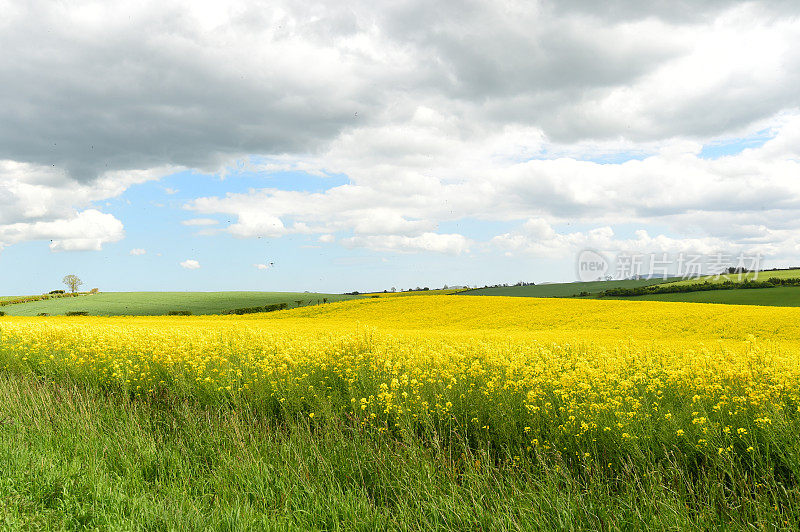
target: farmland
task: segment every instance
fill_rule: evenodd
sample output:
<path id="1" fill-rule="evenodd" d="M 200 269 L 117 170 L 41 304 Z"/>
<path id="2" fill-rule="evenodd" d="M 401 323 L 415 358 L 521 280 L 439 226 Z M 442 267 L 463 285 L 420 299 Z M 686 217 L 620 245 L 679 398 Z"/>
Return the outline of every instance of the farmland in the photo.
<path id="1" fill-rule="evenodd" d="M 727 305 L 665 304 L 659 302 L 444 296 L 370 298 L 250 316 L 2 318 L 0 352 L 0 467 L 6 473 L 0 488 L 0 513 L 7 523 L 45 528 L 158 526 L 162 528 L 335 528 L 344 522 L 361 529 L 731 528 L 767 522 L 796 530 L 800 508 L 800 309 Z"/>
<path id="2" fill-rule="evenodd" d="M 795 307 L 800 306 L 800 287 L 779 286 L 771 288 L 718 290 L 678 293 L 656 294 L 619 298 L 629 300 L 679 302 L 727 304 Z"/>
<path id="3" fill-rule="evenodd" d="M 722 283 L 726 281 L 740 282 L 746 280 L 756 280 L 765 281 L 771 278 L 784 279 L 800 278 L 800 269 L 788 269 L 784 270 L 777 270 L 754 272 L 750 272 L 739 274 L 732 274 L 701 276 L 696 278 L 678 280 L 671 282 L 677 285 L 682 285 L 705 282 L 716 283 Z"/>
<path id="4" fill-rule="evenodd" d="M 665 279 L 657 278 L 656 279 L 624 280 L 561 283 L 553 283 L 519 286 L 503 286 L 473 289 L 460 292 L 464 295 L 523 297 L 571 297 L 584 292 L 595 294 L 611 288 L 629 288 L 647 286 L 676 281 L 672 278 Z"/>
<path id="5" fill-rule="evenodd" d="M 4 306 L 2 310 L 11 316 L 34 316 L 44 313 L 55 316 L 77 311 L 86 311 L 91 315 L 106 316 L 129 315 L 163 315 L 176 310 L 187 310 L 194 314 L 216 314 L 236 308 L 253 307 L 286 302 L 290 307 L 297 306 L 297 301 L 301 301 L 303 305 L 320 303 L 326 298 L 329 302 L 352 299 L 358 297 L 336 294 L 277 292 L 103 292 L 97 294 L 83 295 L 73 298 L 58 298 Z"/>
<path id="6" fill-rule="evenodd" d="M 800 306 L 800 286 L 777 286 L 773 288 L 742 288 L 723 286 L 726 281 L 738 283 L 748 280 L 754 280 L 754 273 L 742 274 L 740 282 L 738 275 L 716 276 L 707 276 L 694 279 L 685 279 L 671 278 L 665 279 L 601 281 L 590 282 L 558 283 L 522 286 L 497 287 L 460 291 L 460 295 L 530 297 L 574 297 L 652 301 L 706 303 L 745 305 L 780 306 L 788 307 Z M 712 289 L 707 290 L 669 293 L 657 293 L 641 295 L 611 295 L 603 293 L 607 290 L 618 288 L 629 289 L 644 287 L 668 288 L 695 285 L 699 283 L 709 283 Z M 800 269 L 759 272 L 758 281 L 766 281 L 771 278 L 790 280 L 800 278 Z M 718 284 L 720 289 L 714 289 Z"/>

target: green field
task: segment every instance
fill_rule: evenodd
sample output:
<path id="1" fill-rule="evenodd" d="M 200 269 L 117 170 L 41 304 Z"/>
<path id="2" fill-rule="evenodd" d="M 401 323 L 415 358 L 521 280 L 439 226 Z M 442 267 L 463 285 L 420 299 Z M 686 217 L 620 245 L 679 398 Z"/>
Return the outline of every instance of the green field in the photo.
<path id="1" fill-rule="evenodd" d="M 86 311 L 91 315 L 163 315 L 175 310 L 187 310 L 195 314 L 217 314 L 227 310 L 286 302 L 292 307 L 297 306 L 296 301 L 302 301 L 304 305 L 321 303 L 324 297 L 330 302 L 352 299 L 360 297 L 336 294 L 278 292 L 105 292 L 91 295 L 83 295 L 73 298 L 61 298 L 3 306 L 0 310 L 11 316 L 35 316 L 41 313 L 53 315 L 62 315 L 69 311 Z"/>
<path id="2" fill-rule="evenodd" d="M 771 278 L 787 279 L 794 278 L 800 278 L 800 269 L 793 269 L 789 270 L 759 271 L 757 275 L 753 272 L 742 274 L 731 274 L 716 276 L 704 276 L 696 278 L 679 280 L 668 284 L 684 285 L 707 282 L 716 283 L 721 283 L 726 281 L 739 282 L 747 280 L 752 280 L 765 281 Z"/>
<path id="3" fill-rule="evenodd" d="M 679 302 L 710 303 L 746 305 L 777 306 L 800 306 L 800 287 L 790 286 L 778 286 L 773 288 L 715 290 L 680 293 L 654 294 L 639 296 L 617 297 L 606 297 L 602 299 Z"/>
<path id="4" fill-rule="evenodd" d="M 539 284 L 535 285 L 481 288 L 460 292 L 460 294 L 466 295 L 528 297 L 570 297 L 586 291 L 592 294 L 598 293 L 611 288 L 631 288 L 651 285 L 674 281 L 674 277 L 666 280 L 659 278 L 657 279 L 633 280 L 621 280 L 563 283 Z"/>

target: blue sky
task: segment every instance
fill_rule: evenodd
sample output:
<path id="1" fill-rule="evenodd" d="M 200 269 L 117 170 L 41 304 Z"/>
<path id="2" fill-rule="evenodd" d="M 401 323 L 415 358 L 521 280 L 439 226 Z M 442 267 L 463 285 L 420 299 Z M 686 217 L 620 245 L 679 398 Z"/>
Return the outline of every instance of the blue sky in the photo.
<path id="1" fill-rule="evenodd" d="M 271 174 L 248 172 L 223 177 L 184 171 L 153 181 L 133 186 L 120 196 L 95 205 L 124 222 L 126 236 L 123 240 L 103 245 L 103 251 L 84 251 L 52 253 L 43 242 L 29 242 L 9 247 L 0 258 L 6 273 L 1 292 L 7 294 L 27 294 L 62 288 L 60 279 L 68 273 L 76 273 L 86 284 L 84 288 L 98 287 L 107 291 L 169 290 L 349 291 L 358 290 L 408 289 L 414 287 L 496 283 L 532 279 L 541 264 L 516 264 L 486 275 L 499 266 L 491 254 L 477 254 L 471 257 L 377 252 L 364 249 L 349 249 L 333 244 L 319 243 L 314 235 L 291 235 L 274 238 L 235 238 L 227 234 L 202 235 L 201 231 L 217 227 L 181 225 L 183 221 L 198 218 L 183 206 L 195 197 L 247 192 L 251 188 L 274 188 L 314 192 L 321 192 L 348 182 L 341 177 L 320 177 L 299 172 L 282 172 Z M 486 239 L 514 225 L 508 222 L 486 222 L 465 219 L 441 224 L 441 230 L 454 231 L 478 239 Z M 184 269 L 179 264 L 188 259 L 198 260 L 201 267 L 195 270 Z M 224 228 L 236 218 L 216 215 L 212 217 Z M 274 263 L 269 270 L 259 270 L 254 265 Z M 146 250 L 143 255 L 130 255 L 133 248 Z"/>
<path id="2" fill-rule="evenodd" d="M 460 8 L 414 1 L 400 8 L 367 2 L 323 3 L 313 8 L 279 0 L 267 6 L 235 1 L 208 4 L 170 0 L 143 5 L 20 4 L 8 12 L 0 38 L 6 52 L 0 56 L 0 285 L 0 294 L 37 293 L 59 288 L 62 276 L 72 272 L 100 290 L 278 290 L 343 291 L 430 286 L 576 280 L 575 258 L 585 248 L 607 254 L 759 255 L 765 266 L 800 265 L 800 53 L 800 7 L 776 0 L 698 4 L 668 15 L 655 5 L 625 0 L 607 13 L 590 3 L 517 3 L 475 2 Z"/>

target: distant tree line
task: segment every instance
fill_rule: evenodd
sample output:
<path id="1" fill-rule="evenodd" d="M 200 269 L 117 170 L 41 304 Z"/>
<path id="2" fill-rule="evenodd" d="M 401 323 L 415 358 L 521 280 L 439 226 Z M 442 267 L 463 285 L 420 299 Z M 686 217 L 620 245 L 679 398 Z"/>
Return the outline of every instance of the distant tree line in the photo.
<path id="1" fill-rule="evenodd" d="M 534 286 L 537 284 L 534 282 L 519 281 L 513 284 L 506 283 L 502 283 L 491 285 L 485 285 L 481 288 L 485 289 L 488 288 L 514 287 L 529 286 Z"/>

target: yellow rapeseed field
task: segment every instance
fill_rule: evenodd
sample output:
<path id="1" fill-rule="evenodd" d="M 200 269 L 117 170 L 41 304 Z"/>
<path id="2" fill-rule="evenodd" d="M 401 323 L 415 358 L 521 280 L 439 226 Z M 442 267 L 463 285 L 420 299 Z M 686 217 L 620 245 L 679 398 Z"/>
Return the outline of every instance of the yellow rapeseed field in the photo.
<path id="1" fill-rule="evenodd" d="M 4 370 L 85 381 L 110 390 L 142 395 L 184 394 L 206 401 L 247 402 L 280 419 L 297 418 L 313 423 L 339 418 L 403 438 L 428 431 L 453 433 L 470 441 L 492 443 L 521 453 L 555 452 L 584 461 L 610 461 L 624 449 L 680 449 L 726 459 L 743 459 L 765 451 L 783 434 L 797 434 L 800 399 L 800 309 L 675 303 L 455 296 L 444 295 L 373 298 L 257 315 L 213 317 L 95 317 L 1 318 L 0 365 Z"/>

